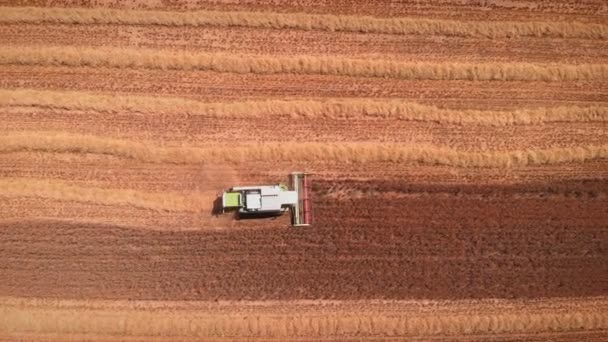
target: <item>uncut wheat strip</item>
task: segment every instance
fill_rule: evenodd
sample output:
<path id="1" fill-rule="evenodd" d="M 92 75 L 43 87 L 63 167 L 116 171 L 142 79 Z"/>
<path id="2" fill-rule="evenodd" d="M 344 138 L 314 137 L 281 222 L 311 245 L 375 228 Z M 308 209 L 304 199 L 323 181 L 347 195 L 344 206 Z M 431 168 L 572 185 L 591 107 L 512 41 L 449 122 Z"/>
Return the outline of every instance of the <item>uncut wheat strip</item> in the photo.
<path id="1" fill-rule="evenodd" d="M 535 37 L 608 39 L 608 25 L 559 21 L 554 22 L 544 21 L 462 21 L 408 17 L 386 18 L 366 16 L 294 13 L 227 11 L 213 11 L 203 10 L 188 12 L 175 12 L 152 10 L 140 10 L 64 8 L 14 7 L 0 7 L 0 23 L 48 23 L 93 24 L 155 25 L 174 26 L 234 26 L 258 28 L 316 30 L 390 34 L 403 35 L 409 34 L 496 38 Z"/>
<path id="2" fill-rule="evenodd" d="M 92 187 L 84 187 L 57 180 L 24 178 L 6 178 L 0 180 L 0 196 L 9 197 L 36 197 L 64 201 L 71 201 L 112 206 L 128 206 L 159 211 L 178 211 L 197 212 L 209 209 L 208 206 L 200 207 L 209 200 L 201 194 L 191 193 L 184 194 L 171 192 L 153 193 L 124 189 L 107 189 Z"/>
<path id="3" fill-rule="evenodd" d="M 221 161 L 235 163 L 260 160 L 298 162 L 306 161 L 315 162 L 367 163 L 371 162 L 418 163 L 476 168 L 482 167 L 507 168 L 517 166 L 582 162 L 590 160 L 608 158 L 608 145 L 506 151 L 466 152 L 444 147 L 423 145 L 367 142 L 363 143 L 329 144 L 317 143 L 260 143 L 229 147 L 214 148 L 210 147 L 159 147 L 149 143 L 87 135 L 47 132 L 19 132 L 0 135 L 0 153 L 6 153 L 22 151 L 35 151 L 65 153 L 89 153 L 102 154 L 156 163 L 200 163 Z"/>
<path id="4" fill-rule="evenodd" d="M 561 64 L 499 63 L 449 63 L 403 62 L 384 60 L 366 60 L 337 57 L 298 56 L 294 57 L 259 56 L 238 56 L 230 54 L 146 49 L 118 48 L 39 47 L 5 46 L 0 48 L 0 64 L 43 65 L 55 66 L 131 68 L 189 70 L 201 70 L 243 74 L 247 73 L 262 74 L 308 74 L 392 78 L 410 80 L 453 80 L 548 81 L 603 80 L 608 79 L 608 64 L 583 64 L 577 65 Z"/>
<path id="5" fill-rule="evenodd" d="M 181 113 L 191 115 L 199 115 L 217 118 L 258 118 L 272 116 L 298 118 L 322 118 L 341 119 L 374 118 L 419 121 L 427 121 L 456 124 L 474 124 L 498 126 L 534 124 L 549 122 L 608 122 L 608 106 L 570 106 L 527 108 L 510 111 L 470 110 L 442 109 L 435 106 L 402 100 L 389 99 L 335 98 L 319 100 L 265 100 L 212 103 L 176 97 L 157 97 L 137 95 L 107 95 L 74 91 L 54 91 L 23 89 L 0 89 L 0 106 L 30 106 L 62 109 L 104 112 L 117 112 L 122 111 L 161 114 Z"/>

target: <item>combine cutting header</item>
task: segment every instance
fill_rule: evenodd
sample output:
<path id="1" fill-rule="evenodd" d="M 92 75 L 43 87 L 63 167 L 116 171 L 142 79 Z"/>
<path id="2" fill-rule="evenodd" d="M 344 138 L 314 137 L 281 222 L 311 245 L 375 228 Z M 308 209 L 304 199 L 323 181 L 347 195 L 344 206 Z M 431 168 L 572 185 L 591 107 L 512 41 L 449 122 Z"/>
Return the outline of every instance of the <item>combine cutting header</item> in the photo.
<path id="1" fill-rule="evenodd" d="M 276 216 L 280 215 L 289 210 L 291 213 L 291 221 L 293 226 L 309 226 L 312 220 L 312 216 L 310 199 L 311 189 L 311 184 L 307 173 L 299 172 L 292 172 L 290 176 L 291 187 L 289 188 L 283 184 L 233 187 L 224 192 L 222 196 L 222 212 L 233 210 L 237 210 L 237 215 L 241 218 L 252 218 L 257 217 Z"/>

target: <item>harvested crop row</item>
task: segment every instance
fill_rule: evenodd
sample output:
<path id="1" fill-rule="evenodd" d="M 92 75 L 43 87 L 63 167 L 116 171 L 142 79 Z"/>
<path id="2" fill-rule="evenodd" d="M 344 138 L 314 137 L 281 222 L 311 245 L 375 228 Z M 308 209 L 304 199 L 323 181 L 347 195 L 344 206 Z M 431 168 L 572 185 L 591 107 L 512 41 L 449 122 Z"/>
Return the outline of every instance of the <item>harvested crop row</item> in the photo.
<path id="1" fill-rule="evenodd" d="M 608 79 L 608 64 L 583 64 L 579 65 L 565 64 L 497 63 L 417 63 L 382 60 L 364 60 L 336 57 L 319 57 L 309 56 L 287 57 L 261 56 L 237 56 L 219 53 L 201 53 L 182 51 L 177 52 L 165 50 L 118 48 L 108 48 L 102 49 L 67 47 L 1 47 L 0 52 L 0 64 L 42 65 L 80 67 L 100 67 L 190 70 L 202 70 L 231 73 L 278 74 L 309 74 L 366 77 L 381 77 L 412 80 L 449 80 L 522 81 L 547 81 L 603 80 Z"/>
<path id="2" fill-rule="evenodd" d="M 161 193 L 150 193 L 138 191 L 121 189 L 106 189 L 75 186 L 62 181 L 18 178 L 0 180 L 0 196 L 15 197 L 37 197 L 65 201 L 72 201 L 115 206 L 129 206 L 160 211 L 184 211 L 197 212 L 212 208 L 204 207 L 205 203 L 212 203 L 202 194 L 181 194 L 165 192 Z"/>
<path id="3" fill-rule="evenodd" d="M 608 26 L 599 24 L 588 24 L 577 22 L 546 22 L 542 21 L 526 22 L 505 21 L 501 22 L 477 22 L 414 18 L 381 18 L 366 16 L 329 15 L 298 13 L 199 11 L 189 12 L 180 12 L 102 9 L 15 7 L 0 7 L 0 23 L 50 23 L 152 25 L 183 26 L 237 26 L 257 28 L 290 29 L 336 31 L 395 34 L 413 34 L 494 38 L 531 37 L 581 38 L 598 39 L 608 39 Z"/>
<path id="4" fill-rule="evenodd" d="M 530 192 L 510 193 L 499 192 L 501 191 L 482 193 L 462 193 L 457 191 L 451 192 L 411 192 L 389 191 L 363 190 L 354 188 L 350 189 L 330 189 L 325 193 L 318 195 L 319 199 L 338 200 L 346 200 L 368 198 L 373 197 L 387 199 L 418 199 L 422 198 L 431 199 L 443 199 L 447 198 L 452 199 L 455 197 L 466 197 L 467 199 L 486 200 L 493 198 L 500 199 L 510 198 L 517 199 L 530 199 L 532 200 L 542 198 L 548 200 L 554 199 L 561 200 L 569 198 L 586 199 L 607 198 L 607 193 L 601 192 L 590 192 L 582 193 L 574 191 L 564 192 L 542 192 L 534 193 Z"/>
<path id="5" fill-rule="evenodd" d="M 375 118 L 420 121 L 432 121 L 442 123 L 491 125 L 495 126 L 533 124 L 548 122 L 608 122 L 608 107 L 596 106 L 583 107 L 575 106 L 545 107 L 507 111 L 493 111 L 442 109 L 434 106 L 399 100 L 390 99 L 338 98 L 322 100 L 268 100 L 212 103 L 174 97 L 158 97 L 131 95 L 121 95 L 111 96 L 84 92 L 64 91 L 44 91 L 25 89 L 12 90 L 0 89 L 0 105 L 9 106 L 30 106 L 65 109 L 90 110 L 101 112 L 113 112 L 124 111 L 165 114 L 170 113 L 181 113 L 222 118 L 257 118 L 269 116 L 283 116 L 297 118 Z"/>
<path id="6" fill-rule="evenodd" d="M 437 304 L 431 301 L 417 302 L 406 302 L 394 301 L 383 305 L 393 310 L 370 309 L 367 302 L 312 301 L 308 304 L 293 303 L 288 307 L 279 302 L 256 302 L 252 305 L 232 303 L 215 304 L 202 302 L 118 301 L 42 300 L 18 298 L 1 299 L 0 310 L 6 324 L 0 323 L 0 333 L 18 333 L 39 334 L 51 331 L 56 334 L 90 334 L 94 336 L 125 336 L 191 338 L 229 337 L 235 339 L 254 336 L 279 340 L 314 336 L 319 339 L 352 337 L 356 338 L 422 336 L 469 336 L 495 334 L 526 334 L 608 329 L 608 319 L 602 306 L 604 299 L 599 299 L 597 304 L 579 307 L 569 303 L 561 308 L 545 300 L 549 310 L 533 303 L 531 308 L 515 310 L 508 306 L 508 302 L 496 300 L 500 309 L 494 312 L 478 310 L 479 305 L 450 301 Z M 433 305 L 435 312 L 428 312 Z"/>
<path id="7" fill-rule="evenodd" d="M 257 160 L 364 163 L 372 162 L 417 163 L 445 165 L 461 167 L 487 167 L 506 168 L 517 166 L 579 162 L 608 158 L 608 145 L 512 151 L 466 152 L 429 145 L 404 145 L 385 143 L 359 143 L 337 144 L 307 143 L 264 143 L 251 145 L 215 148 L 177 147 L 160 147 L 145 143 L 127 140 L 105 138 L 96 136 L 45 132 L 28 132 L 26 133 L 6 134 L 0 137 L 0 153 L 6 153 L 22 151 L 37 151 L 67 153 L 95 153 L 135 159 L 143 162 L 164 163 L 199 163 L 223 161 L 234 163 Z"/>

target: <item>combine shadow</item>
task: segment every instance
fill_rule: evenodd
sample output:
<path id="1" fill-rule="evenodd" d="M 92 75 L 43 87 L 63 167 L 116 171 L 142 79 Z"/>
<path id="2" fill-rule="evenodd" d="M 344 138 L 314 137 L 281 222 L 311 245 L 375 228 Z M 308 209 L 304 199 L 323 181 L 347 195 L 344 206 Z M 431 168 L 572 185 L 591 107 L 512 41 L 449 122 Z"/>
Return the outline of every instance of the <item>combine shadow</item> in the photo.
<path id="1" fill-rule="evenodd" d="M 271 213 L 267 213 L 241 214 L 239 215 L 236 211 L 235 213 L 235 219 L 240 220 L 262 219 L 269 219 L 273 220 L 276 219 L 282 215 L 283 214 Z"/>
<path id="2" fill-rule="evenodd" d="M 215 200 L 213 202 L 211 213 L 214 216 L 218 216 L 222 214 L 223 214 L 222 205 L 222 198 L 221 196 L 217 196 Z"/>

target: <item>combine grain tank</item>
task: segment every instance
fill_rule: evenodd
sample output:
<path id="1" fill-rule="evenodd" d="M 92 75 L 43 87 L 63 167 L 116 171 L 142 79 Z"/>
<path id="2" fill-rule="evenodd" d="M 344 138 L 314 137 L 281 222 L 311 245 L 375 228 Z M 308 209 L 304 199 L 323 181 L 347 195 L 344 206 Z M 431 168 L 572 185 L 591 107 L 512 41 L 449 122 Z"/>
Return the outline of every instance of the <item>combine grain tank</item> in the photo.
<path id="1" fill-rule="evenodd" d="M 290 176 L 290 188 L 282 184 L 268 185 L 245 186 L 233 187 L 225 191 L 222 196 L 222 212 L 231 211 L 236 211 L 239 218 L 252 218 L 282 215 L 285 211 L 290 211 L 291 215 L 291 221 L 293 226 L 310 226 L 312 219 L 311 204 L 310 200 L 311 186 L 309 174 L 301 172 L 293 172 Z"/>

